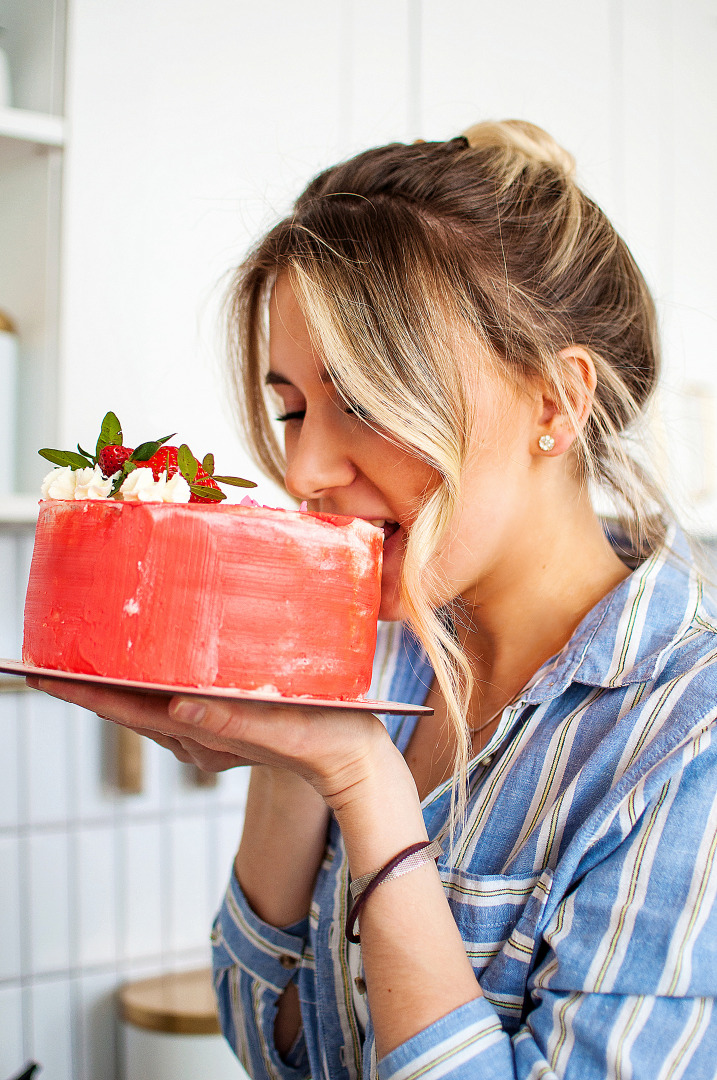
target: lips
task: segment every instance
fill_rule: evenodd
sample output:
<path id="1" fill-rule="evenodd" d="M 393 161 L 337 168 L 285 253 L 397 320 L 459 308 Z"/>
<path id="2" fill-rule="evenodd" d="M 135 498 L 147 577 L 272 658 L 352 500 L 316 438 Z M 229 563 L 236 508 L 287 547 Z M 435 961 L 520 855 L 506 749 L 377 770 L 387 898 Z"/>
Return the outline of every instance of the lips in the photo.
<path id="1" fill-rule="evenodd" d="M 388 519 L 370 519 L 369 523 L 382 530 L 384 535 L 384 543 L 399 529 L 399 523 Z"/>

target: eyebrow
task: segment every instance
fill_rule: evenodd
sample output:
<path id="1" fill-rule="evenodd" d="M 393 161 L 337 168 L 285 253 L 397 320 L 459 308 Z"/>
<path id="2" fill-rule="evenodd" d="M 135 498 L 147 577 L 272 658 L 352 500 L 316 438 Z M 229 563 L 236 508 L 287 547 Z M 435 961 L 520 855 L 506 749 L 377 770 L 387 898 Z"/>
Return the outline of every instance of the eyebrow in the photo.
<path id="1" fill-rule="evenodd" d="M 275 371 L 270 370 L 265 377 L 265 385 L 270 386 L 294 386 L 286 377 Z M 332 382 L 330 374 L 325 369 L 321 375 L 321 383 L 328 384 Z"/>

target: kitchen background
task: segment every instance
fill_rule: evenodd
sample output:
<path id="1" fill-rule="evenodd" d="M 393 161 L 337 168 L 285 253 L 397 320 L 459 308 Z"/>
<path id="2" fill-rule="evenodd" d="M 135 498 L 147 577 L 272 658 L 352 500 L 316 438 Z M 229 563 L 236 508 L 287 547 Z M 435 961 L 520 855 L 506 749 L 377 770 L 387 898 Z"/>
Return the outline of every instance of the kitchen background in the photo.
<path id="1" fill-rule="evenodd" d="M 39 482 L 46 469 L 36 448 L 92 443 L 105 410 L 118 412 L 130 443 L 176 430 L 200 455 L 213 450 L 219 470 L 254 475 L 234 428 L 221 362 L 220 311 L 224 277 L 259 232 L 275 220 L 316 170 L 356 150 L 390 140 L 445 139 L 480 118 L 521 116 L 543 125 L 577 156 L 580 179 L 625 235 L 658 298 L 666 352 L 665 384 L 651 420 L 655 461 L 683 507 L 693 533 L 710 543 L 717 534 L 717 364 L 717 215 L 714 202 L 717 11 L 712 0 L 505 0 L 261 0 L 151 0 L 0 0 L 0 45 L 8 61 L 0 112 L 0 309 L 13 323 L 0 333 L 5 358 L 18 346 L 17 392 L 0 443 L 0 656 L 19 657 L 23 601 Z M 224 887 L 241 824 L 246 778 L 236 770 L 209 789 L 155 745 L 145 745 L 143 791 L 132 795 L 117 790 L 112 729 L 94 716 L 5 682 L 0 697 L 0 1078 L 34 1056 L 49 1080 L 119 1079 L 114 990 L 127 979 L 207 964 L 209 924 Z M 2 361 L 0 401 L 11 401 L 11 363 Z M 6 438 L 12 418 L 18 457 L 14 473 Z M 264 482 L 258 497 L 279 504 L 283 497 Z"/>

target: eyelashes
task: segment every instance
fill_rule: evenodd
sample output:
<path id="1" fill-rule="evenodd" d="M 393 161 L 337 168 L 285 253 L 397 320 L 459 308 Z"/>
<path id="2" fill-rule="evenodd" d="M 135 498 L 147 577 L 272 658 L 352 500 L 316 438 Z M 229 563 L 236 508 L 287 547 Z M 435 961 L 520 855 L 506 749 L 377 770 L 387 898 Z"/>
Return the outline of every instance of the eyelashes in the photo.
<path id="1" fill-rule="evenodd" d="M 363 421 L 369 421 L 370 417 L 367 411 L 357 404 L 345 408 L 344 412 L 357 418 Z M 284 423 L 294 420 L 303 420 L 305 416 L 305 410 L 290 411 L 280 415 L 275 418 L 278 422 Z"/>
<path id="2" fill-rule="evenodd" d="M 284 423 L 291 420 L 299 419 L 303 420 L 305 413 L 304 409 L 297 411 L 293 411 L 280 415 L 275 418 L 278 422 Z"/>

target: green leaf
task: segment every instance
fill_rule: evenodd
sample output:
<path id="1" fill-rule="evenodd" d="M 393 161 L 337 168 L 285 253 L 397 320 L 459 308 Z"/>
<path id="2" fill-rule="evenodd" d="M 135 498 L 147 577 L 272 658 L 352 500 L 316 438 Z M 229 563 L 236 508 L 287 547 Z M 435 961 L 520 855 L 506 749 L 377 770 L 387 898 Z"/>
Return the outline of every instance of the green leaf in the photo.
<path id="1" fill-rule="evenodd" d="M 253 488 L 258 487 L 256 483 L 248 480 L 232 476 L 228 476 L 214 475 L 213 479 L 217 482 L 236 487 L 249 488 Z"/>
<path id="2" fill-rule="evenodd" d="M 140 444 L 133 452 L 129 460 L 145 462 L 149 460 L 159 449 L 161 444 L 157 441 L 149 441 Z"/>
<path id="3" fill-rule="evenodd" d="M 141 443 L 133 452 L 131 456 L 131 460 L 136 461 L 147 461 L 172 437 L 174 433 L 158 440 L 154 440 Z"/>
<path id="4" fill-rule="evenodd" d="M 122 469 L 123 477 L 125 477 L 138 468 L 136 464 L 129 459 L 127 459 L 123 464 Z"/>
<path id="5" fill-rule="evenodd" d="M 217 489 L 210 487 L 197 484 L 190 484 L 190 488 L 191 492 L 204 499 L 215 501 L 221 501 L 226 499 L 226 495 Z"/>
<path id="6" fill-rule="evenodd" d="M 215 466 L 215 461 L 213 453 L 209 453 L 203 458 L 202 465 L 204 469 L 209 475 L 213 475 Z"/>
<path id="7" fill-rule="evenodd" d="M 118 493 L 126 477 L 126 475 L 122 470 L 117 476 L 113 483 L 109 496 L 110 498 L 114 498 Z"/>
<path id="8" fill-rule="evenodd" d="M 97 464 L 97 459 L 92 455 L 81 447 L 79 443 L 77 445 L 77 449 L 81 455 L 85 456 L 92 465 Z"/>
<path id="9" fill-rule="evenodd" d="M 101 429 L 96 448 L 96 457 L 98 457 L 102 449 L 109 445 L 123 445 L 123 435 L 120 423 L 115 413 L 109 410 L 103 419 Z"/>
<path id="10" fill-rule="evenodd" d="M 191 451 L 186 443 L 182 443 L 178 449 L 178 465 L 183 477 L 191 485 L 195 479 L 198 471 L 198 463 Z"/>
<path id="11" fill-rule="evenodd" d="M 64 467 L 69 466 L 74 470 L 83 469 L 88 467 L 88 460 L 84 457 L 72 451 L 65 451 L 45 448 L 38 451 L 39 455 L 54 464 Z"/>

